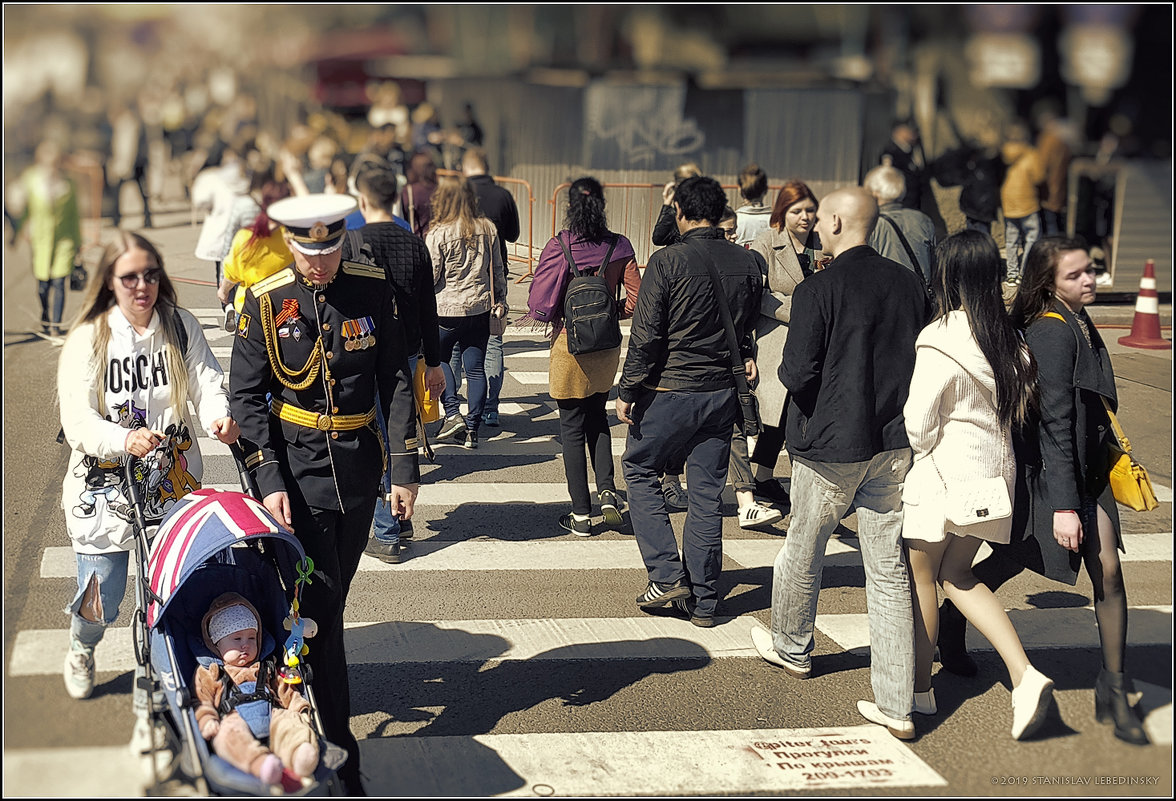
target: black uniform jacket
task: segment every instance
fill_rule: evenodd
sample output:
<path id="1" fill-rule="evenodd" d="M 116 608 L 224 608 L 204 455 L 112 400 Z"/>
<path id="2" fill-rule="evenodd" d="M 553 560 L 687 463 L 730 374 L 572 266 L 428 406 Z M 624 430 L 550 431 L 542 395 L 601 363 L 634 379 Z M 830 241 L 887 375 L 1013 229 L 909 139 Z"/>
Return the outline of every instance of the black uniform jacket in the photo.
<path id="1" fill-rule="evenodd" d="M 1073 312 L 1057 301 L 1052 311 L 1065 319 L 1041 317 L 1028 324 L 1025 338 L 1037 362 L 1040 399 L 1040 421 L 1032 427 L 1019 450 L 1019 482 L 1011 548 L 1023 565 L 1049 578 L 1075 585 L 1081 557 L 1061 547 L 1053 537 L 1053 512 L 1061 510 L 1079 510 L 1084 499 L 1095 498 L 1119 532 L 1118 510 L 1109 483 L 1108 445 L 1115 439 L 1102 400 L 1104 396 L 1113 410 L 1118 410 L 1113 368 L 1106 347 L 1093 323 L 1088 323 L 1091 339 L 1089 345 Z M 1088 530 L 1085 537 L 1098 536 Z"/>
<path id="2" fill-rule="evenodd" d="M 271 410 L 267 396 L 309 412 L 342 416 L 366 414 L 375 407 L 377 390 L 384 405 L 390 440 L 388 446 L 392 483 L 402 485 L 419 482 L 415 406 L 405 347 L 405 337 L 391 288 L 381 267 L 344 261 L 335 277 L 326 287 L 314 288 L 291 265 L 248 289 L 236 334 L 231 365 L 230 396 L 232 411 L 242 430 L 247 466 L 255 476 L 262 498 L 275 491 L 299 491 L 311 507 L 345 510 L 370 501 L 379 491 L 385 458 L 376 421 L 353 430 L 320 430 L 279 419 Z"/>

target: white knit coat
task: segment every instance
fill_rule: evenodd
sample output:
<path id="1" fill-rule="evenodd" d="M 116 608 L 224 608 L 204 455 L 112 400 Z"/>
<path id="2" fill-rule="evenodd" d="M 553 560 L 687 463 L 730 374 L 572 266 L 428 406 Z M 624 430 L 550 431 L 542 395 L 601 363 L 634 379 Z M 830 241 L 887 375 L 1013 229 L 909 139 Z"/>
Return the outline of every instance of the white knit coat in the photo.
<path id="1" fill-rule="evenodd" d="M 944 506 L 945 486 L 986 478 L 1004 477 L 1012 500 L 1016 465 L 1010 430 L 1001 426 L 997 412 L 995 377 L 972 332 L 966 314 L 959 309 L 925 327 L 916 341 L 916 360 L 908 399 L 904 407 L 905 424 L 915 459 L 904 484 L 904 538 L 936 542 L 943 540 L 947 531 L 1000 543 L 1009 543 L 1012 518 L 988 521 L 962 527 L 947 522 Z"/>

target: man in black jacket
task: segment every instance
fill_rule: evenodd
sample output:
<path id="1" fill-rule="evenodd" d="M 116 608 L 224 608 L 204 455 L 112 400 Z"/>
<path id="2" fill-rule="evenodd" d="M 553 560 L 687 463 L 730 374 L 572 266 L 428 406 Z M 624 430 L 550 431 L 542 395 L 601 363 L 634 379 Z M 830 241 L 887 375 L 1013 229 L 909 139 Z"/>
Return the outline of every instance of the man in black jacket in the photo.
<path id="1" fill-rule="evenodd" d="M 740 358 L 750 382 L 755 380 L 752 340 L 766 266 L 761 255 L 728 242 L 717 226 L 727 202 L 723 188 L 712 178 L 696 177 L 681 182 L 673 200 L 681 240 L 651 255 L 638 297 L 616 404 L 618 418 L 630 426 L 623 465 L 634 532 L 649 575 L 649 585 L 636 602 L 643 610 L 675 604 L 698 626 L 713 626 L 717 599 L 716 582 L 721 569 L 721 493 L 726 481 L 733 428 L 740 414 L 726 330 L 717 303 L 725 303 L 731 311 Z M 685 453 L 690 500 L 680 557 L 658 476 L 672 456 Z M 717 296 L 707 262 L 713 262 L 721 282 L 723 296 Z"/>
<path id="2" fill-rule="evenodd" d="M 866 190 L 857 187 L 829 193 L 820 203 L 816 226 L 825 253 L 835 257 L 829 267 L 808 277 L 794 291 L 789 334 L 779 375 L 789 392 L 786 420 L 787 447 L 792 459 L 792 518 L 786 542 L 774 563 L 771 630 L 752 629 L 752 641 L 761 656 L 799 679 L 810 676 L 813 635 L 826 542 L 852 504 L 856 508 L 859 542 L 865 568 L 871 654 L 871 676 L 876 702 L 858 701 L 859 713 L 903 740 L 913 738 L 914 639 L 911 594 L 902 543 L 902 487 L 912 459 L 903 416 L 915 359 L 915 340 L 930 314 L 929 300 L 916 273 L 880 255 L 865 244 L 878 218 L 877 202 Z"/>
<path id="3" fill-rule="evenodd" d="M 496 184 L 489 172 L 488 160 L 485 151 L 478 146 L 465 151 L 462 161 L 462 172 L 476 192 L 480 211 L 495 225 L 503 264 L 509 269 L 507 242 L 516 242 L 520 234 L 520 226 L 517 206 L 513 196 L 509 191 Z M 483 413 L 483 422 L 490 427 L 499 427 L 499 398 L 504 377 L 503 342 L 501 335 L 491 335 L 488 340 L 484 363 L 487 380 L 487 398 Z M 460 387 L 462 371 L 460 358 L 456 346 L 453 354 L 449 354 L 451 371 Z"/>
<path id="4" fill-rule="evenodd" d="M 425 384 L 432 397 L 438 399 L 446 386 L 440 362 L 441 358 L 431 259 L 423 240 L 395 222 L 391 211 L 398 195 L 397 172 L 388 162 L 374 161 L 363 166 L 356 174 L 359 208 L 366 223 L 359 231 L 364 245 L 370 247 L 374 261 L 384 272 L 393 291 L 404 330 L 410 373 L 415 371 L 417 360 L 423 357 L 425 364 Z M 412 521 L 395 519 L 388 504 L 381 497 L 377 502 L 374 515 L 373 535 L 364 552 L 386 563 L 399 564 L 403 560 L 402 545 L 412 538 Z M 382 431 L 386 431 L 383 419 L 377 415 Z"/>

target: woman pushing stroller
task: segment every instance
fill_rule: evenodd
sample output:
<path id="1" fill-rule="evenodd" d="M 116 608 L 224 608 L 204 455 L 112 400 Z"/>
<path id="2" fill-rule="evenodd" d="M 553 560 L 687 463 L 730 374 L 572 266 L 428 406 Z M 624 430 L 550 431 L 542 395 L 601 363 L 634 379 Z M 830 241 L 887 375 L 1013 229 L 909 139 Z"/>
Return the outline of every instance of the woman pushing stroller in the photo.
<path id="1" fill-rule="evenodd" d="M 230 413 L 221 369 L 192 313 L 177 307 L 177 296 L 156 247 L 138 234 L 120 231 L 104 252 L 78 318 L 66 338 L 58 367 L 57 384 L 63 432 L 72 450 L 63 484 L 63 508 L 77 563 L 77 591 L 66 611 L 71 616 L 70 643 L 63 668 L 66 690 L 73 699 L 89 698 L 94 688 L 94 649 L 117 618 L 126 588 L 130 552 L 134 549 L 133 512 L 123 463 L 130 455 L 143 460 L 134 480 L 143 487 L 144 525 L 155 525 L 181 496 L 201 485 L 202 463 L 187 404 L 190 398 L 207 433 L 226 443 L 234 442 L 240 432 Z M 135 680 L 134 701 L 137 720 L 131 749 L 141 752 L 150 746 L 146 691 Z"/>

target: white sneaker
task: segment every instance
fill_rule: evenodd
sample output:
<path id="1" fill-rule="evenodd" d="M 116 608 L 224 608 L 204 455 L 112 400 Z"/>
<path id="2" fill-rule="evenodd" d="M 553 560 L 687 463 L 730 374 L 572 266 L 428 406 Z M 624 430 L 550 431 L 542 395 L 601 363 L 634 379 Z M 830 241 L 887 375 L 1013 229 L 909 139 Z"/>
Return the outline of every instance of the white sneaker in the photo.
<path id="1" fill-rule="evenodd" d="M 894 737 L 904 740 L 909 740 L 915 738 L 915 730 L 913 721 L 909 720 L 904 721 L 890 717 L 881 711 L 874 702 L 862 700 L 857 702 L 857 708 L 860 714 L 872 723 L 884 726 Z"/>
<path id="2" fill-rule="evenodd" d="M 237 313 L 233 305 L 230 305 L 224 308 L 224 319 L 223 326 L 225 331 L 231 333 L 235 333 L 237 318 Z"/>
<path id="3" fill-rule="evenodd" d="M 753 646 L 762 658 L 772 664 L 785 669 L 788 674 L 799 679 L 808 679 L 811 675 L 811 668 L 803 668 L 786 661 L 773 647 L 772 633 L 758 625 L 751 628 L 750 633 Z"/>
<path id="4" fill-rule="evenodd" d="M 767 507 L 757 503 L 752 504 L 739 510 L 738 516 L 740 528 L 754 528 L 760 526 L 769 525 L 782 519 L 783 515 L 779 510 Z"/>
<path id="5" fill-rule="evenodd" d="M 76 648 L 72 643 L 66 654 L 64 665 L 64 680 L 67 692 L 74 699 L 84 699 L 90 697 L 94 688 L 95 674 L 93 651 L 89 649 Z"/>
<path id="6" fill-rule="evenodd" d="M 1032 735 L 1039 729 L 1044 720 L 1051 701 L 1054 682 L 1030 666 L 1026 670 L 1019 685 L 1012 690 L 1013 723 L 1011 732 L 1014 739 L 1020 740 Z"/>

